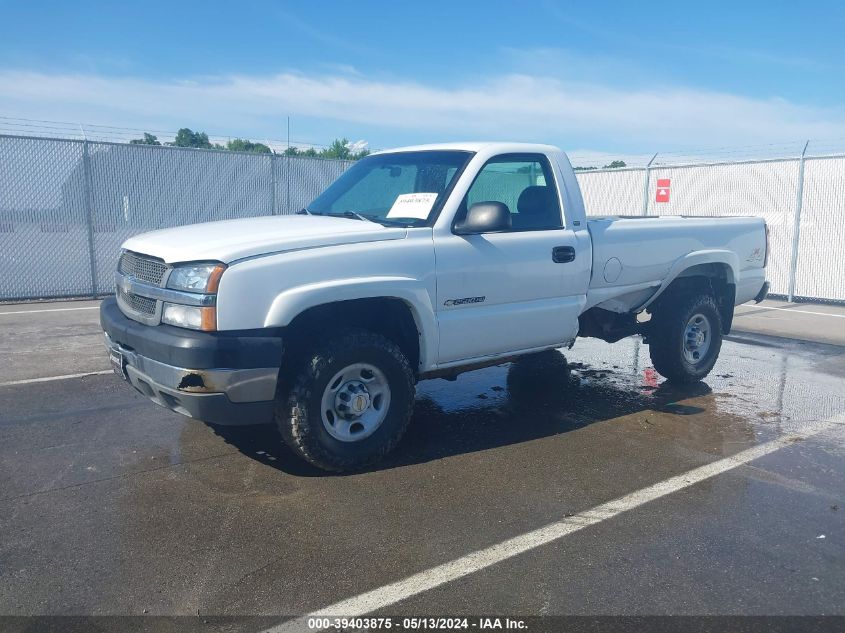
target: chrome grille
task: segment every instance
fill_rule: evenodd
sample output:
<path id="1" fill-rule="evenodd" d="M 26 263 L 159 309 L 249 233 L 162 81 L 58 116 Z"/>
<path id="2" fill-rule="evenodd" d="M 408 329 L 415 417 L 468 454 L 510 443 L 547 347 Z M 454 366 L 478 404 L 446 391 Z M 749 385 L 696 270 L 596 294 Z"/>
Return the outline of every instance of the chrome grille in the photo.
<path id="1" fill-rule="evenodd" d="M 144 282 L 160 286 L 165 274 L 167 270 L 167 265 L 159 260 L 129 252 L 122 253 L 118 266 L 119 272 L 123 274 Z"/>
<path id="2" fill-rule="evenodd" d="M 118 299 L 131 311 L 140 315 L 151 316 L 155 315 L 156 311 L 156 300 L 124 291 L 122 288 L 118 287 L 117 292 Z"/>

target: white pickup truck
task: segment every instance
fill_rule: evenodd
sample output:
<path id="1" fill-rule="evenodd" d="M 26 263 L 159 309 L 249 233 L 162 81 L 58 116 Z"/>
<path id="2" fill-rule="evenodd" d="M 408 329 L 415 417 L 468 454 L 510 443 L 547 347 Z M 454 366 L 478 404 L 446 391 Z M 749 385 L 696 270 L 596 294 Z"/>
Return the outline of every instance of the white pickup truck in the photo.
<path id="1" fill-rule="evenodd" d="M 504 143 L 464 143 L 411 147 L 377 153 L 358 162 L 299 214 L 224 221 L 163 230 L 132 237 L 124 244 L 116 276 L 117 294 L 102 303 L 101 322 L 115 369 L 138 390 L 165 408 L 215 424 L 252 424 L 275 421 L 285 442 L 301 457 L 326 470 L 349 470 L 367 465 L 396 447 L 411 418 L 417 380 L 453 377 L 462 372 L 573 343 L 578 335 L 613 341 L 640 334 L 649 345 L 654 368 L 669 380 L 689 383 L 707 376 L 717 359 L 723 335 L 730 330 L 735 305 L 766 296 L 767 231 L 763 220 L 750 217 L 587 217 L 579 187 L 566 155 L 552 146 Z"/>

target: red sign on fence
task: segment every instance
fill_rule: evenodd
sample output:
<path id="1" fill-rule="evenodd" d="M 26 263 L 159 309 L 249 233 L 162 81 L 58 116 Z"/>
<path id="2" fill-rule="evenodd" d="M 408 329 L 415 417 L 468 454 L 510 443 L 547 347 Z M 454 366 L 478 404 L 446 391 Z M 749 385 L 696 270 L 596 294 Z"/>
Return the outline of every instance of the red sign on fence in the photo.
<path id="1" fill-rule="evenodd" d="M 669 178 L 657 178 L 657 195 L 654 199 L 655 202 L 669 202 L 669 187 L 671 179 Z"/>
<path id="2" fill-rule="evenodd" d="M 655 201 L 659 203 L 664 202 L 669 202 L 670 196 L 670 179 L 657 179 L 656 196 Z"/>

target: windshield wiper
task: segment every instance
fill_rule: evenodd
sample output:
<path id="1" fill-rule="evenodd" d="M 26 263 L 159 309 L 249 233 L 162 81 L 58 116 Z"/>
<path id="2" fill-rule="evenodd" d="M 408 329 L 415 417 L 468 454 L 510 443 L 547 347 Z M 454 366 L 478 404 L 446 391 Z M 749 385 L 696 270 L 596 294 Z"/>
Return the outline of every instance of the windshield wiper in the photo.
<path id="1" fill-rule="evenodd" d="M 390 218 L 384 218 L 374 215 L 366 215 L 353 211 L 348 210 L 341 212 L 323 213 L 306 210 L 309 215 L 314 215 L 336 217 L 342 217 L 380 224 L 383 226 L 395 226 L 406 227 L 411 226 L 421 220 L 414 218 L 407 218 L 412 221 L 409 223 Z"/>
<path id="2" fill-rule="evenodd" d="M 311 213 L 306 207 L 304 207 L 295 213 L 298 215 L 312 215 L 312 211 Z"/>
<path id="3" fill-rule="evenodd" d="M 347 210 L 342 212 L 336 213 L 332 213 L 326 214 L 333 217 L 344 217 L 352 219 L 358 219 L 362 221 L 373 223 L 378 223 L 377 221 L 371 218 L 354 211 Z"/>
<path id="4" fill-rule="evenodd" d="M 386 226 L 408 227 L 412 226 L 416 223 L 422 221 L 415 218 L 409 218 L 411 222 L 402 221 L 401 219 L 387 218 L 381 218 L 377 221 Z"/>

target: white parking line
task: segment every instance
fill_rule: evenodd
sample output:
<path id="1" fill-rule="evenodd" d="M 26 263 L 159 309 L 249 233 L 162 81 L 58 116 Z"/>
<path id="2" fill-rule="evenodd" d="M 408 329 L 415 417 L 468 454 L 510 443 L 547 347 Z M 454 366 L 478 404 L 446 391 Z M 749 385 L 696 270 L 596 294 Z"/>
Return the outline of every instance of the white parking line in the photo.
<path id="1" fill-rule="evenodd" d="M 64 308 L 50 309 L 24 310 L 18 311 L 0 312 L 0 316 L 7 315 L 40 313 L 53 312 L 75 311 L 99 309 L 99 306 L 87 306 L 85 307 Z"/>
<path id="2" fill-rule="evenodd" d="M 736 308 L 741 308 L 759 310 L 779 310 L 794 313 L 799 313 L 831 317 L 840 318 L 845 318 L 845 314 L 835 314 L 818 312 L 803 310 L 789 308 L 768 306 L 758 306 L 740 305 Z"/>
<path id="3" fill-rule="evenodd" d="M 26 379 L 4 382 L 0 382 L 0 387 L 37 383 L 56 381 L 84 377 L 98 375 L 104 375 L 114 373 L 111 369 L 98 371 L 64 375 Z"/>
<path id="4" fill-rule="evenodd" d="M 815 435 L 839 425 L 845 425 L 845 414 L 839 414 L 799 434 L 787 435 L 697 468 L 553 523 L 546 526 L 418 573 L 393 583 L 335 603 L 317 611 L 266 630 L 265 633 L 284 633 L 316 629 L 308 627 L 308 619 L 323 617 L 360 617 L 481 570 L 557 540 L 563 537 L 615 517 L 620 514 L 731 470 L 790 445 L 794 442 Z"/>

